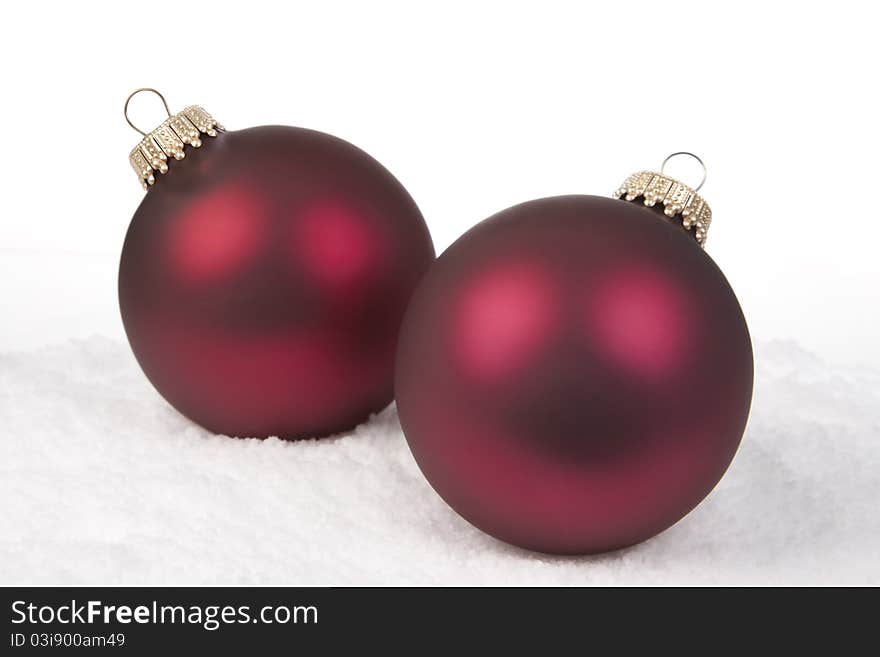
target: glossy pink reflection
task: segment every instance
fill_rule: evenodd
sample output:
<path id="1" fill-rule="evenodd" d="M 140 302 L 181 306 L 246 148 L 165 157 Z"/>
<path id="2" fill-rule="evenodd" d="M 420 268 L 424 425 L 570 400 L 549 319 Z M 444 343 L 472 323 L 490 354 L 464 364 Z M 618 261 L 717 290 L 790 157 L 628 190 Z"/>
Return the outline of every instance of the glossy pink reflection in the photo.
<path id="1" fill-rule="evenodd" d="M 596 349 L 600 353 L 638 375 L 659 376 L 671 374 L 670 370 L 682 363 L 692 319 L 689 299 L 681 284 L 666 271 L 636 265 L 622 267 L 609 273 L 606 279 L 597 282 L 597 287 L 589 299 L 587 319 L 588 328 L 597 338 Z"/>
<path id="2" fill-rule="evenodd" d="M 197 282 L 218 279 L 233 273 L 258 254 L 263 241 L 269 238 L 266 232 L 265 208 L 258 194 L 241 186 L 217 188 L 204 196 L 193 198 L 191 203 L 185 207 L 173 228 L 168 231 L 169 251 L 173 267 L 185 281 Z"/>
<path id="3" fill-rule="evenodd" d="M 306 207 L 294 233 L 294 242 L 292 246 L 297 253 L 301 253 L 308 274 L 321 284 L 334 288 L 349 288 L 370 277 L 372 269 L 380 266 L 380 236 L 376 233 L 378 226 L 365 220 L 357 209 L 346 207 L 338 201 L 322 199 Z M 301 244 L 309 244 L 309 249 L 302 251 Z"/>
<path id="4" fill-rule="evenodd" d="M 476 276 L 462 292 L 455 309 L 455 324 L 453 337 L 457 359 L 462 369 L 480 380 L 508 376 L 534 356 L 553 325 L 553 289 L 544 272 L 539 268 L 517 263 L 507 266 L 503 265 Z"/>

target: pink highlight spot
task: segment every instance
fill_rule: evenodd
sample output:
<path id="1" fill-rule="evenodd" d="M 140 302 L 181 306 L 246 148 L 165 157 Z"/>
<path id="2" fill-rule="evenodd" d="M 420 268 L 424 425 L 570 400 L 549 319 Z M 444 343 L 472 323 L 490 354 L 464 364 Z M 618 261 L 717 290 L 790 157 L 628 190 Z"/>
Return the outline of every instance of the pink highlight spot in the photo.
<path id="1" fill-rule="evenodd" d="M 542 270 L 528 265 L 514 264 L 495 268 L 477 277 L 465 290 L 459 302 L 455 316 L 454 334 L 458 359 L 464 370 L 481 379 L 494 379 L 509 375 L 529 361 L 546 339 L 554 324 L 555 308 L 552 285 Z"/>
<path id="2" fill-rule="evenodd" d="M 265 239 L 265 218 L 261 203 L 251 194 L 240 188 L 231 187 L 219 189 L 194 201 L 169 228 L 170 252 L 173 267 L 183 278 L 192 282 L 203 282 L 226 277 L 241 268 L 257 255 Z"/>
<path id="3" fill-rule="evenodd" d="M 308 273 L 316 280 L 333 288 L 348 288 L 360 282 L 380 260 L 380 249 L 377 237 L 371 230 L 364 217 L 357 212 L 335 201 L 324 201 L 305 210 L 296 228 L 293 245 L 298 258 L 304 265 Z"/>
<path id="4" fill-rule="evenodd" d="M 690 305 L 685 292 L 677 283 L 662 272 L 644 268 L 615 272 L 602 284 L 591 301 L 588 321 L 591 328 L 596 331 L 599 351 L 631 371 L 650 376 L 662 376 L 671 372 L 681 363 L 687 347 Z"/>

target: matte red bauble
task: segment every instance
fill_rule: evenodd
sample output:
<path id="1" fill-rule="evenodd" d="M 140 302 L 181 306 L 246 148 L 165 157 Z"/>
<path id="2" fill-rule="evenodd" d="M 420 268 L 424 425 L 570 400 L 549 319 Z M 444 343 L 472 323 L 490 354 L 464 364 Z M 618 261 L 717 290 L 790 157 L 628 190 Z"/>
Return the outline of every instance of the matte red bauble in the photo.
<path id="1" fill-rule="evenodd" d="M 120 261 L 119 298 L 124 327 L 137 360 L 154 386 L 178 411 L 213 432 L 236 436 L 296 438 L 327 435 L 349 429 L 389 404 L 393 395 L 393 363 L 400 322 L 413 289 L 434 258 L 432 241 L 418 208 L 401 184 L 373 158 L 347 142 L 320 132 L 276 125 L 225 133 L 203 109 L 193 106 L 167 120 L 132 152 L 131 162 L 144 182 L 151 184 L 128 229 Z"/>
<path id="2" fill-rule="evenodd" d="M 740 306 L 722 272 L 701 248 L 711 215 L 695 191 L 661 175 L 648 172 L 631 177 L 620 193 L 634 202 L 591 196 L 565 196 L 532 201 L 504 210 L 468 231 L 440 257 L 417 288 L 401 329 L 396 372 L 396 395 L 401 424 L 416 461 L 435 490 L 464 518 L 493 536 L 519 546 L 548 553 L 581 554 L 609 551 L 645 540 L 680 520 L 712 490 L 734 457 L 746 424 L 752 394 L 753 362 L 749 333 Z"/>

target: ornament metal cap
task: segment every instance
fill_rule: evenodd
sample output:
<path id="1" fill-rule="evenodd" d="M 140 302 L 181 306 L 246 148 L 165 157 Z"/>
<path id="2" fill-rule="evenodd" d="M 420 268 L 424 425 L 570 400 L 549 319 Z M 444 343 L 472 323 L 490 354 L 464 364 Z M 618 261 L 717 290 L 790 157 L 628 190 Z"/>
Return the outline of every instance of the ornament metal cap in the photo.
<path id="1" fill-rule="evenodd" d="M 640 171 L 630 175 L 614 193 L 614 198 L 635 202 L 641 201 L 646 207 L 652 207 L 662 202 L 664 215 L 672 219 L 679 218 L 684 229 L 690 232 L 693 228 L 693 236 L 701 247 L 705 247 L 707 232 L 712 220 L 712 212 L 707 202 L 697 193 L 706 181 L 706 167 L 702 160 L 693 153 L 682 151 L 667 156 L 660 168 L 660 172 Z M 664 174 L 664 169 L 669 160 L 680 155 L 687 155 L 697 160 L 703 169 L 703 177 L 699 184 L 693 188 Z"/>
<path id="2" fill-rule="evenodd" d="M 168 158 L 179 160 L 185 158 L 185 149 L 187 145 L 198 148 L 202 145 L 201 134 L 216 137 L 224 128 L 202 107 L 195 105 L 189 106 L 179 113 L 172 115 L 165 99 L 160 92 L 151 88 L 140 88 L 131 93 L 125 101 L 124 116 L 129 125 L 144 137 L 129 155 L 129 161 L 145 191 L 157 181 L 153 172 L 168 173 Z M 134 125 L 128 115 L 128 107 L 132 98 L 139 93 L 146 91 L 152 92 L 161 99 L 168 117 L 161 125 L 148 133 Z"/>

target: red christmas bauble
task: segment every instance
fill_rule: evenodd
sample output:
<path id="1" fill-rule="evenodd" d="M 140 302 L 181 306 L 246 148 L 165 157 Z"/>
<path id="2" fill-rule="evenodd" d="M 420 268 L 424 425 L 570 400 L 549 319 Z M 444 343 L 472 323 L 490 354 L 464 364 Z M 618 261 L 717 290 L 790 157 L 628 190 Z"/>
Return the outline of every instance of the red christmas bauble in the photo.
<path id="1" fill-rule="evenodd" d="M 395 387 L 400 420 L 415 459 L 432 486 L 463 517 L 491 535 L 518 546 L 549 553 L 580 554 L 613 550 L 645 540 L 680 520 L 711 491 L 733 459 L 746 424 L 752 394 L 753 362 L 749 333 L 740 306 L 722 272 L 687 232 L 646 208 L 618 200 L 589 196 L 565 196 L 532 201 L 507 209 L 471 229 L 438 259 L 415 292 L 401 329 Z"/>
<path id="2" fill-rule="evenodd" d="M 435 256 L 432 241 L 419 209 L 401 184 L 372 157 L 346 142 L 323 133 L 291 127 L 270 126 L 221 133 L 188 152 L 149 188 L 129 227 L 119 266 L 119 299 L 124 326 L 137 360 L 156 389 L 180 412 L 211 431 L 235 436 L 296 438 L 327 435 L 349 429 L 389 403 L 393 395 L 393 363 L 400 321 L 414 287 Z"/>

